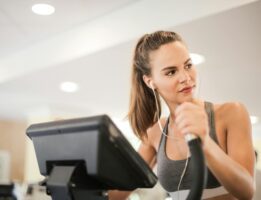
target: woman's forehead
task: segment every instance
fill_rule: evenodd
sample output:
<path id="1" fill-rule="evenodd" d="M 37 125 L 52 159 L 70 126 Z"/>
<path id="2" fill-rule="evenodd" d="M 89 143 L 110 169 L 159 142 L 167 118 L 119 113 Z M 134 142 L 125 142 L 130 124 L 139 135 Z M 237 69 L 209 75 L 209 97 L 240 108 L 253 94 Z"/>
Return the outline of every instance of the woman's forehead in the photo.
<path id="1" fill-rule="evenodd" d="M 153 51 L 149 54 L 150 60 L 150 66 L 153 68 L 163 68 L 169 66 L 179 66 L 183 64 L 189 57 L 189 53 L 187 47 L 181 42 L 180 42 L 177 41 L 162 45 L 158 50 Z"/>

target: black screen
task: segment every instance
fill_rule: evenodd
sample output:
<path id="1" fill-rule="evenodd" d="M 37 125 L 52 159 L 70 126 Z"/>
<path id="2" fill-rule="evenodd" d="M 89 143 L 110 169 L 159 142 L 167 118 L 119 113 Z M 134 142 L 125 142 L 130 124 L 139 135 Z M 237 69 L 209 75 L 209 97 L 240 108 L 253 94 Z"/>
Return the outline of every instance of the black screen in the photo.
<path id="1" fill-rule="evenodd" d="M 27 130 L 27 135 L 32 139 L 34 146 L 41 175 L 48 176 L 51 172 L 54 165 L 72 165 L 79 162 L 83 163 L 90 180 L 95 180 L 102 189 L 119 189 L 132 190 L 138 188 L 145 188 L 154 186 L 157 180 L 156 176 L 145 162 L 133 148 L 121 132 L 107 115 L 102 115 L 91 117 L 74 119 L 36 124 L 31 125 Z"/>

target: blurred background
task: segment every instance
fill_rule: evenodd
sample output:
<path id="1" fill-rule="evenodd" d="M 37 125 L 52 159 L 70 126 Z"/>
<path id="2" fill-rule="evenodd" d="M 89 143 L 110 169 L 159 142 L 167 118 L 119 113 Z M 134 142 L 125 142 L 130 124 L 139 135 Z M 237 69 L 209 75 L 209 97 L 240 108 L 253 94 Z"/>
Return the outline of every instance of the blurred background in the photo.
<path id="1" fill-rule="evenodd" d="M 130 74 L 132 54 L 135 44 L 141 35 L 158 30 L 172 30 L 182 35 L 188 46 L 197 65 L 199 76 L 199 87 L 198 96 L 212 102 L 238 101 L 243 103 L 247 108 L 251 117 L 253 138 L 256 151 L 261 153 L 261 41 L 261 2 L 256 0 L 164 0 L 73 0 L 0 0 L 0 183 L 15 182 L 20 188 L 21 199 L 28 185 L 36 183 L 43 179 L 40 175 L 32 144 L 25 134 L 25 130 L 30 124 L 34 123 L 101 114 L 108 114 L 119 127 L 136 150 L 140 142 L 133 134 L 128 123 L 124 118 L 128 110 L 130 82 Z M 140 190 L 133 194 L 132 199 L 152 199 L 147 193 L 162 195 L 156 199 L 165 199 L 165 194 L 158 184 L 154 190 Z M 257 170 L 261 170 L 261 162 L 257 162 Z M 31 194 L 31 199 L 42 199 L 38 196 L 33 198 Z M 258 193 L 260 185 L 256 184 Z"/>

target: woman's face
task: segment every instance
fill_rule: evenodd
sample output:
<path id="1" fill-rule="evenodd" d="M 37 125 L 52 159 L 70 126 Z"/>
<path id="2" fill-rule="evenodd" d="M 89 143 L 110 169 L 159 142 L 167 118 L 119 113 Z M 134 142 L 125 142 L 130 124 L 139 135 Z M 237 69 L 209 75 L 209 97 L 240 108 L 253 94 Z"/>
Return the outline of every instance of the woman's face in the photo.
<path id="1" fill-rule="evenodd" d="M 149 80 L 153 83 L 154 87 L 168 104 L 179 104 L 183 102 L 192 100 L 196 84 L 196 71 L 193 64 L 188 51 L 187 47 L 181 42 L 174 42 L 163 45 L 157 50 L 150 53 L 151 80 Z"/>

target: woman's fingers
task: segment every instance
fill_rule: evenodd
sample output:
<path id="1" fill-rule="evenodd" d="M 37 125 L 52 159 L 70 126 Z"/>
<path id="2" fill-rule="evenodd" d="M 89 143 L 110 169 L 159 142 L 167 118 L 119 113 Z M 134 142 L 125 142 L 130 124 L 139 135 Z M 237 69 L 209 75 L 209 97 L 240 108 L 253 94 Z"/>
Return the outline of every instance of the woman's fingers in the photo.
<path id="1" fill-rule="evenodd" d="M 175 122 L 177 127 L 183 135 L 184 134 L 191 133 L 196 135 L 199 137 L 203 140 L 206 134 L 208 134 L 208 119 L 206 114 L 205 109 L 197 105 L 187 102 L 185 102 L 178 107 L 175 112 Z"/>

